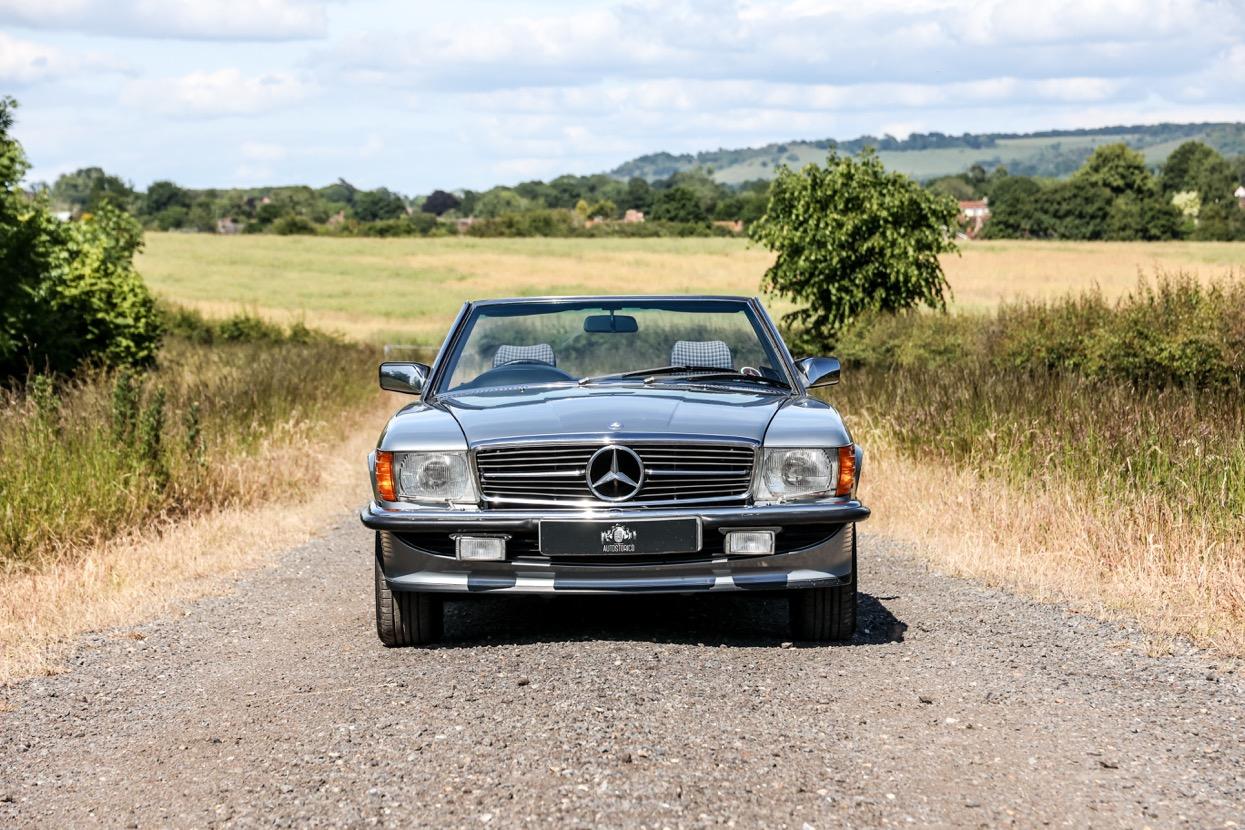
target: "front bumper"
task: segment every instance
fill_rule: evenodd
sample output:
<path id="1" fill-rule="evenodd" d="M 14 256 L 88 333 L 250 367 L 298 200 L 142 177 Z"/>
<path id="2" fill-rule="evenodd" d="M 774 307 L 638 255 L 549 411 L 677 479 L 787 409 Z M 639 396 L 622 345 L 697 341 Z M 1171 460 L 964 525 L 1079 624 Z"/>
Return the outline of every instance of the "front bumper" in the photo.
<path id="1" fill-rule="evenodd" d="M 398 591 L 538 593 L 636 593 L 798 589 L 841 585 L 850 582 L 854 574 L 855 523 L 868 518 L 869 510 L 856 500 L 841 499 L 817 503 L 696 509 L 606 510 L 577 513 L 500 510 L 454 510 L 372 502 L 360 515 L 364 525 L 381 532 L 380 565 L 391 588 Z M 706 537 L 723 529 L 809 525 L 837 526 L 836 530 L 812 546 L 765 556 L 686 555 L 668 561 L 657 558 L 638 563 L 611 561 L 609 557 L 568 562 L 533 554 L 498 562 L 465 562 L 420 548 L 404 540 L 403 532 L 436 530 L 448 532 L 501 533 L 535 533 L 542 519 L 622 520 L 642 517 L 646 519 L 698 517 Z"/>

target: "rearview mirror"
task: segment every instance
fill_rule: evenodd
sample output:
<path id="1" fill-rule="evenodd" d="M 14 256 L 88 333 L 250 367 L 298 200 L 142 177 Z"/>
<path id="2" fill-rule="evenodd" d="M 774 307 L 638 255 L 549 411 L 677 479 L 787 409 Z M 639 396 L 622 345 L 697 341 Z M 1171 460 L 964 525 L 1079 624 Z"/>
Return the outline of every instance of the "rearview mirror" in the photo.
<path id="1" fill-rule="evenodd" d="M 591 315 L 585 318 L 584 331 L 590 333 L 636 333 L 638 329 L 638 321 L 634 316 L 609 314 L 610 315 Z"/>
<path id="2" fill-rule="evenodd" d="M 379 367 L 379 384 L 382 389 L 389 391 L 408 394 L 420 394 L 430 371 L 430 366 L 418 363 L 396 362 L 382 362 Z"/>
<path id="3" fill-rule="evenodd" d="M 805 378 L 806 386 L 810 388 L 829 386 L 839 383 L 841 370 L 840 361 L 834 357 L 810 357 L 799 360 L 796 364 Z"/>

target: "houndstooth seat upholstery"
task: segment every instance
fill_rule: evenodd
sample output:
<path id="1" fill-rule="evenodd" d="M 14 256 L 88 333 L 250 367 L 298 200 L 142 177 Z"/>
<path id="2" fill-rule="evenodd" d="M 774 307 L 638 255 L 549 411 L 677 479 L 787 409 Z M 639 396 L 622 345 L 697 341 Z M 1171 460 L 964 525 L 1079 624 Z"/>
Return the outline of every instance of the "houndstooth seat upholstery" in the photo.
<path id="1" fill-rule="evenodd" d="M 556 367 L 556 358 L 552 346 L 548 344 L 537 344 L 529 346 L 500 345 L 493 358 L 493 368 L 517 361 L 538 361 Z"/>
<path id="2" fill-rule="evenodd" d="M 673 347 L 671 357 L 671 365 L 678 366 L 700 366 L 718 368 L 726 370 L 734 369 L 731 353 L 725 342 L 721 341 L 676 341 Z"/>

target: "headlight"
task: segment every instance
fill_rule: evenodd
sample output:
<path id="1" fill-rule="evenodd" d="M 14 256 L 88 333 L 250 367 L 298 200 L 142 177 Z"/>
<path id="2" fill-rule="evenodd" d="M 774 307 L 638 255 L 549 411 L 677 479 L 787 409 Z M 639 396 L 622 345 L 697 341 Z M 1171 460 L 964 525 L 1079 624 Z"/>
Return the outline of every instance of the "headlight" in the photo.
<path id="1" fill-rule="evenodd" d="M 828 494 L 835 490 L 837 481 L 837 454 L 814 448 L 764 449 L 763 465 L 756 498 L 761 501 L 784 500 Z"/>
<path id="2" fill-rule="evenodd" d="M 468 502 L 475 503 L 477 499 L 465 452 L 409 452 L 395 454 L 397 494 L 400 499 L 427 502 Z"/>

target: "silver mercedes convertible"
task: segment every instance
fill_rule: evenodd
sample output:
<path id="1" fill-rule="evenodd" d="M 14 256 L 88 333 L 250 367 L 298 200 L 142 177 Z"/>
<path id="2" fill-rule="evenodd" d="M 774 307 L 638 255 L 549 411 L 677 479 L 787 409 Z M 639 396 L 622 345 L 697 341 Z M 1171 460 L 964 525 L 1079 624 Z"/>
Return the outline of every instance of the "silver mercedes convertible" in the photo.
<path id="1" fill-rule="evenodd" d="M 378 636 L 386 646 L 424 645 L 440 637 L 444 597 L 455 594 L 610 593 L 732 591 L 781 593 L 789 597 L 793 635 L 804 640 L 850 640 L 856 627 L 856 525 L 870 514 L 856 497 L 863 457 L 836 409 L 809 392 L 839 382 L 839 361 L 828 356 L 794 360 L 759 300 L 739 297 L 611 297 L 493 299 L 464 305 L 432 365 L 387 362 L 380 365 L 380 387 L 418 398 L 391 417 L 369 459 L 374 497 L 360 517 L 375 533 L 375 605 Z"/>

